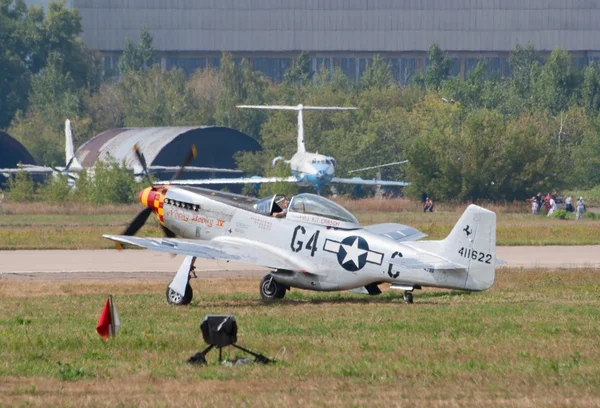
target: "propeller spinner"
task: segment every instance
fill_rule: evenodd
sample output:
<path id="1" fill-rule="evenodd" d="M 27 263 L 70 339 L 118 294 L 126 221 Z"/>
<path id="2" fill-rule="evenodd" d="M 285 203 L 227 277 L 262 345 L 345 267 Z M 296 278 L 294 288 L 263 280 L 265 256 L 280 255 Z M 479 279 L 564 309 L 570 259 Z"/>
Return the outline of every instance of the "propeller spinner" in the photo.
<path id="1" fill-rule="evenodd" d="M 165 197 L 169 186 L 155 186 L 152 181 L 149 174 L 145 158 L 136 143 L 134 147 L 134 151 L 139 162 L 143 169 L 143 172 L 150 186 L 142 190 L 139 194 L 139 201 L 146 207 L 133 220 L 125 230 L 122 235 L 129 236 L 135 235 L 146 222 L 152 212 L 156 213 L 162 230 L 165 236 L 173 239 L 176 235 L 164 225 L 163 210 Z M 192 145 L 189 153 L 185 158 L 176 174 L 172 177 L 171 181 L 175 180 L 182 174 L 185 167 L 196 157 L 197 153 L 195 145 Z M 117 242 L 116 249 L 123 249 L 123 245 Z"/>

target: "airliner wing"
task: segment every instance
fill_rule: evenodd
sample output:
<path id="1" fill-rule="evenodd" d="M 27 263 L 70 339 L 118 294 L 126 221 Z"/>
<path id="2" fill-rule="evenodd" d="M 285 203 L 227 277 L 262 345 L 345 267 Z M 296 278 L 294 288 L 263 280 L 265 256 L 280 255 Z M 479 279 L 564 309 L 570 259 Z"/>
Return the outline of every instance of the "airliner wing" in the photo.
<path id="1" fill-rule="evenodd" d="M 257 177 L 235 178 L 225 178 L 203 179 L 182 180 L 166 181 L 159 181 L 154 184 L 158 185 L 199 185 L 222 184 L 260 184 L 264 183 L 287 182 L 294 183 L 298 180 L 292 176 L 288 177 Z"/>
<path id="2" fill-rule="evenodd" d="M 205 167 L 189 166 L 185 167 L 186 172 L 220 172 L 235 173 L 239 174 L 244 172 L 242 170 L 222 168 Z M 148 167 L 149 172 L 176 172 L 180 170 L 182 166 L 170 166 L 152 165 Z"/>
<path id="3" fill-rule="evenodd" d="M 33 165 L 25 165 L 15 168 L 0 168 L 0 174 L 8 175 L 9 174 L 15 174 L 21 172 L 32 174 L 50 174 L 56 171 L 49 167 Z"/>
<path id="4" fill-rule="evenodd" d="M 369 180 L 358 178 L 341 178 L 335 177 L 330 181 L 333 183 L 347 184 L 358 185 L 368 185 L 391 186 L 408 186 L 412 183 L 401 181 L 397 181 L 377 180 L 375 179 Z"/>

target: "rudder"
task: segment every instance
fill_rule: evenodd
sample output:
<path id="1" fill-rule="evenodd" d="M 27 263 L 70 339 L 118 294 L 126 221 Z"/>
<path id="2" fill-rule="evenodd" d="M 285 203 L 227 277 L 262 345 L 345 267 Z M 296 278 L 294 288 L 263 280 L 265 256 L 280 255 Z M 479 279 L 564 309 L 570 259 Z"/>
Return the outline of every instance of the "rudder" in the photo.
<path id="1" fill-rule="evenodd" d="M 485 290 L 492 286 L 495 278 L 496 250 L 496 213 L 473 204 L 471 204 L 465 211 L 448 236 L 441 242 L 442 256 L 453 262 L 468 266 L 468 276 L 464 286 L 466 290 Z"/>

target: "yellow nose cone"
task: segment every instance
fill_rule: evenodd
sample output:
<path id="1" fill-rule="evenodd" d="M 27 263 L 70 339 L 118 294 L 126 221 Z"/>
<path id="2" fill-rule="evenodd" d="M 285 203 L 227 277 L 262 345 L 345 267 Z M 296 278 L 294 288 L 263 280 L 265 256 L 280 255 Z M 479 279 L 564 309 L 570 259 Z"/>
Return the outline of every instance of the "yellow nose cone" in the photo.
<path id="1" fill-rule="evenodd" d="M 152 189 L 151 187 L 148 187 L 144 189 L 139 193 L 139 200 L 141 203 L 143 205 L 147 207 L 149 206 L 148 204 L 149 200 L 149 196 Z M 151 201 L 151 205 L 153 204 Z"/>

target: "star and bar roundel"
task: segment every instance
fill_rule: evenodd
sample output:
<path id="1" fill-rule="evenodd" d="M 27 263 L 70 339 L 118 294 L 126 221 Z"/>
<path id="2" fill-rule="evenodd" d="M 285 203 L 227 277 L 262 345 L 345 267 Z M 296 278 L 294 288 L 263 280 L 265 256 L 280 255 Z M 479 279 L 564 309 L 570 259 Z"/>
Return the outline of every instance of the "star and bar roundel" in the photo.
<path id="1" fill-rule="evenodd" d="M 324 246 L 325 251 L 337 254 L 338 263 L 345 269 L 352 272 L 360 270 L 368 263 L 379 265 L 381 265 L 383 260 L 383 253 L 370 250 L 368 243 L 364 238 L 357 236 L 350 236 L 345 238 L 340 242 L 330 239 L 326 239 Z"/>

